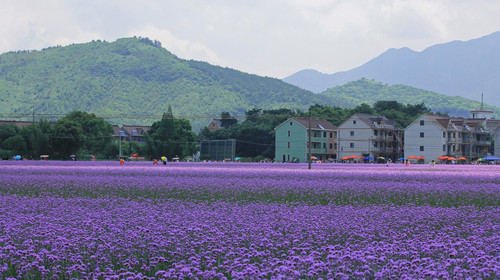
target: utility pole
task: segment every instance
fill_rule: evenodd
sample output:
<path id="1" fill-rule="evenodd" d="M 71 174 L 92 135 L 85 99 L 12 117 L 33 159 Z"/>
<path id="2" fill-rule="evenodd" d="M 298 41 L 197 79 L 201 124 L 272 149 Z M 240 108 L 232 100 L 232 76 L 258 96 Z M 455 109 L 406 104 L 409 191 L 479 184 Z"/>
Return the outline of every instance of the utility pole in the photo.
<path id="1" fill-rule="evenodd" d="M 121 134 L 121 129 L 119 126 L 119 157 L 121 160 L 122 154 L 121 139 L 122 135 Z"/>
<path id="2" fill-rule="evenodd" d="M 308 124 L 309 128 L 308 135 L 309 140 L 308 141 L 308 169 L 311 169 L 311 163 L 312 159 L 311 148 L 312 144 L 311 133 L 311 112 L 309 108 L 309 119 Z"/>

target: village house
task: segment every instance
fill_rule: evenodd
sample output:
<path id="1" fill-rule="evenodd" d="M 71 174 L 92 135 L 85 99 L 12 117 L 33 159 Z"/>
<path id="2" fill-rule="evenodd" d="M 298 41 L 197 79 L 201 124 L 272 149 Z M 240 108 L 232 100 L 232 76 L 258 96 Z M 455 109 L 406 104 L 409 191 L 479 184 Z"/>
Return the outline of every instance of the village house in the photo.
<path id="1" fill-rule="evenodd" d="M 207 127 L 211 133 L 221 129 L 228 129 L 235 125 L 237 121 L 235 120 L 237 119 L 229 118 L 222 118 L 220 119 L 213 119 Z"/>
<path id="2" fill-rule="evenodd" d="M 355 113 L 341 124 L 338 126 L 337 143 L 338 157 L 341 159 L 346 157 L 355 156 L 367 158 L 373 160 L 380 158 L 396 160 L 403 154 L 403 150 L 402 131 L 397 126 L 396 122 L 388 120 L 385 116 L 378 116 L 360 113 Z"/>
<path id="3" fill-rule="evenodd" d="M 309 150 L 309 127 L 311 131 L 311 155 L 315 160 L 328 161 L 332 161 L 336 159 L 335 141 L 337 128 L 332 124 L 326 120 L 303 118 L 291 118 L 276 127 L 275 148 L 275 156 L 277 161 L 286 162 L 292 162 L 295 160 L 299 162 L 307 162 Z"/>
<path id="4" fill-rule="evenodd" d="M 145 144 L 144 135 L 144 133 L 148 131 L 151 128 L 148 126 L 142 126 L 122 125 L 124 126 L 120 127 L 117 125 L 113 125 L 113 132 L 112 136 L 118 141 L 120 136 L 122 142 L 123 141 L 127 141 L 136 142 L 139 144 Z"/>
<path id="5" fill-rule="evenodd" d="M 455 118 L 446 116 L 422 115 L 409 125 L 405 130 L 405 157 L 414 156 L 421 156 L 425 157 L 425 161 L 437 160 L 440 156 L 448 156 L 456 158 L 463 157 L 469 161 L 474 160 L 487 155 L 491 152 L 489 149 L 491 145 L 490 136 L 490 132 L 485 126 L 487 118 L 480 118 L 476 115 L 472 118 Z"/>

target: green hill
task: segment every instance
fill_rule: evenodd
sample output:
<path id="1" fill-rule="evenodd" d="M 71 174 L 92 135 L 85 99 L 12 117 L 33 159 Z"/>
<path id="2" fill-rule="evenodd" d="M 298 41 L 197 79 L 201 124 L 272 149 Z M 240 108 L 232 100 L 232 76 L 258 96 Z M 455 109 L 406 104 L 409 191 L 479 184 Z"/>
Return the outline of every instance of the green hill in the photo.
<path id="1" fill-rule="evenodd" d="M 376 102 L 382 100 L 392 100 L 407 104 L 416 104 L 423 103 L 431 110 L 443 113 L 447 113 L 451 116 L 462 117 L 470 117 L 469 111 L 480 109 L 480 102 L 456 96 L 451 97 L 446 95 L 403 85 L 394 85 L 390 86 L 371 80 L 363 78 L 343 85 L 331 88 L 319 94 L 331 100 L 337 107 L 352 108 L 362 103 L 367 103 L 371 105 Z M 496 116 L 500 116 L 500 108 L 484 104 L 484 109 L 493 110 Z"/>
<path id="2" fill-rule="evenodd" d="M 214 116 L 218 116 L 223 110 L 235 115 L 244 115 L 245 111 L 255 107 L 267 109 L 283 108 L 304 109 L 314 103 L 325 104 L 330 103 L 323 97 L 276 79 L 247 74 L 236 70 L 211 65 L 204 62 L 180 59 L 162 47 L 159 42 L 134 37 L 122 39 L 112 42 L 93 41 L 88 43 L 49 48 L 39 51 L 10 52 L 0 55 L 0 113 L 2 117 L 31 118 L 31 114 L 40 115 L 67 114 L 74 110 L 91 112 L 115 122 L 133 124 L 149 124 L 167 110 L 172 105 L 174 115 L 189 116 L 195 128 L 207 125 Z"/>
<path id="3" fill-rule="evenodd" d="M 120 39 L 114 42 L 96 41 L 62 47 L 53 47 L 38 51 L 23 51 L 0 54 L 0 119 L 32 120 L 32 114 L 37 118 L 58 118 L 75 110 L 93 113 L 114 123 L 137 124 L 150 124 L 160 118 L 170 104 L 174 115 L 189 119 L 196 131 L 206 125 L 223 111 L 235 116 L 243 116 L 246 111 L 253 108 L 272 109 L 282 108 L 306 110 L 310 105 L 317 104 L 349 108 L 364 102 L 372 104 L 379 100 L 395 100 L 399 102 L 415 104 L 424 102 L 427 107 L 440 112 L 448 112 L 452 115 L 467 116 L 469 110 L 479 108 L 478 102 L 458 97 L 451 97 L 402 85 L 388 86 L 371 80 L 363 79 L 330 89 L 318 95 L 276 79 L 249 74 L 232 69 L 211 65 L 205 62 L 180 59 L 162 47 L 159 42 L 137 37 Z M 487 106 L 493 110 L 500 116 L 500 108 Z"/>

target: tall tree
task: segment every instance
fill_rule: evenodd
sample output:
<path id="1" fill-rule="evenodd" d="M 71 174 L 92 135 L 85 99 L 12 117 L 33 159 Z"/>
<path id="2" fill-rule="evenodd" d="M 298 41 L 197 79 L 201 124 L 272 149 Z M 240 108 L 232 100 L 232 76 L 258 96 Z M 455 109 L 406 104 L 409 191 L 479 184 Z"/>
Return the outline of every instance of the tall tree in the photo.
<path id="1" fill-rule="evenodd" d="M 186 156 L 194 154 L 196 150 L 197 138 L 196 134 L 193 132 L 189 121 L 182 119 L 175 119 L 173 116 L 171 107 L 169 106 L 168 111 L 164 113 L 161 120 L 153 123 L 149 131 L 145 135 L 145 139 L 146 143 L 144 148 L 146 155 L 152 158 L 159 158 L 164 155 L 168 158 L 172 158 L 176 156 L 182 158 Z"/>
<path id="2" fill-rule="evenodd" d="M 54 148 L 55 158 L 67 159 L 70 155 L 78 153 L 78 152 L 83 145 L 83 140 L 82 129 L 80 125 L 75 121 L 68 118 L 62 118 L 55 123 L 51 140 Z"/>

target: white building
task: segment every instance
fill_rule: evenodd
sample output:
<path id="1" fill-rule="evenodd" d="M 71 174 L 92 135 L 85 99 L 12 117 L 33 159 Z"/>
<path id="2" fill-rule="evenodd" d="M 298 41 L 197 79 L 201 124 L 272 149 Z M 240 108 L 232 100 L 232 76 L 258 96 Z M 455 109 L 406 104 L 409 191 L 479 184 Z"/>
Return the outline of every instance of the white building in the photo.
<path id="1" fill-rule="evenodd" d="M 377 116 L 359 113 L 355 113 L 340 125 L 338 126 L 337 141 L 337 149 L 338 159 L 353 155 L 366 157 L 369 156 L 375 159 L 379 157 L 396 160 L 402 155 L 402 136 L 401 132 L 397 127 L 395 122 L 389 120 L 383 116 Z"/>
<path id="2" fill-rule="evenodd" d="M 426 158 L 426 161 L 435 160 L 439 157 L 447 154 L 447 127 L 449 122 L 449 118 L 429 115 L 422 115 L 408 126 L 405 128 L 404 137 L 404 157 L 407 158 L 410 156 L 422 156 Z"/>
<path id="3" fill-rule="evenodd" d="M 480 157 L 484 157 L 488 154 L 491 143 L 488 136 L 489 132 L 484 126 L 486 118 L 454 118 L 446 116 L 422 115 L 408 126 L 405 130 L 404 135 L 405 158 L 412 156 L 421 156 L 425 157 L 427 162 L 436 159 L 441 156 L 464 157 L 468 160 L 474 160 Z"/>

